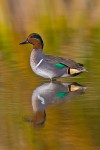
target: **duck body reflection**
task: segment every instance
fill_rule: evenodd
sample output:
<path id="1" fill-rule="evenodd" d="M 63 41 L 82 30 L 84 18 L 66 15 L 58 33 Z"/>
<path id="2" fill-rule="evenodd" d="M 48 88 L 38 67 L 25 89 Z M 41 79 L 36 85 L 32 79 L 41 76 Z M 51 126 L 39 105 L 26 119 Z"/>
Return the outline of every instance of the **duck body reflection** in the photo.
<path id="1" fill-rule="evenodd" d="M 52 104 L 52 105 L 64 102 L 64 101 L 68 101 L 77 96 L 83 94 L 86 88 L 86 87 L 83 86 L 75 82 L 74 83 L 70 82 L 65 82 L 63 83 L 55 81 L 56 82 L 45 83 L 35 89 L 32 94 L 32 104 L 33 110 L 35 113 L 35 114 L 34 118 L 30 120 L 31 124 L 32 122 L 35 127 L 38 127 L 44 124 L 46 119 L 46 114 L 45 110 L 47 106 Z"/>
<path id="2" fill-rule="evenodd" d="M 38 87 L 33 91 L 32 98 L 32 103 L 33 109 L 35 112 L 38 111 L 43 111 L 48 105 L 53 104 L 59 103 L 65 101 L 67 101 L 71 99 L 76 96 L 81 94 L 85 92 L 84 91 L 85 87 L 77 83 L 72 83 L 64 82 L 66 83 L 56 82 L 49 82 L 51 83 L 46 83 Z"/>

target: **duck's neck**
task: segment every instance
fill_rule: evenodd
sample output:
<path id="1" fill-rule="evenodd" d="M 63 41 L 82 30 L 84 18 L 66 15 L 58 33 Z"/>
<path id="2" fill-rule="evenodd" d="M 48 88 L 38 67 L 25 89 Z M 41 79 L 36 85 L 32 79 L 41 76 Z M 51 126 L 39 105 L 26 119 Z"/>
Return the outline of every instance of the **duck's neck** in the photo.
<path id="1" fill-rule="evenodd" d="M 35 64 L 39 63 L 40 60 L 43 59 L 44 56 L 43 51 L 42 49 L 38 49 L 38 50 L 33 49 L 31 53 L 30 59 L 32 63 L 33 62 Z"/>

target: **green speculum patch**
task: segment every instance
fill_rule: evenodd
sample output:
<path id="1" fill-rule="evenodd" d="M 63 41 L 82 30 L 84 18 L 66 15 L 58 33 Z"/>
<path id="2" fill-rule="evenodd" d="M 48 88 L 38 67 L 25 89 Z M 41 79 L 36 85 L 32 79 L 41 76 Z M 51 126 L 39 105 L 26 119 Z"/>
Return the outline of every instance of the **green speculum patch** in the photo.
<path id="1" fill-rule="evenodd" d="M 58 94 L 57 92 L 57 96 L 56 94 L 57 98 L 59 98 L 59 99 L 64 97 L 69 93 L 65 92 L 59 92 Z"/>
<path id="2" fill-rule="evenodd" d="M 62 69 L 67 67 L 67 66 L 61 63 L 57 63 L 56 65 L 55 63 L 55 66 Z"/>

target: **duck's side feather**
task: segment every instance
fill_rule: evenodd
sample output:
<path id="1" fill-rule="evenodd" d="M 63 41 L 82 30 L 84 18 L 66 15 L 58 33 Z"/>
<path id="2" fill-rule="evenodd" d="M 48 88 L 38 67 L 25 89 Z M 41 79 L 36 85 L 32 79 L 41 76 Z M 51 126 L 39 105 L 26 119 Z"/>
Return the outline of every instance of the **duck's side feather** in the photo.
<path id="1" fill-rule="evenodd" d="M 46 61 L 47 61 L 52 64 L 59 64 L 57 63 L 61 64 L 59 63 L 66 65 L 66 67 L 72 68 L 75 69 L 79 69 L 79 70 L 83 69 L 83 65 L 74 61 L 73 60 L 60 57 L 56 56 L 49 55 L 45 55 L 45 57 Z"/>

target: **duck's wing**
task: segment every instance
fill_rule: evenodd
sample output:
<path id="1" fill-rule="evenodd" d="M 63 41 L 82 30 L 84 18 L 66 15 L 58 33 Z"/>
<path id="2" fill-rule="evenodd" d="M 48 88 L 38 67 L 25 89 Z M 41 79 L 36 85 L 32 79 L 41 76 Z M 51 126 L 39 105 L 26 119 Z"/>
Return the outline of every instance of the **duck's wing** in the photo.
<path id="1" fill-rule="evenodd" d="M 66 66 L 67 67 L 74 69 L 79 69 L 79 70 L 83 69 L 83 65 L 74 61 L 73 60 L 60 57 L 56 56 L 46 55 L 45 56 L 46 61 L 47 61 L 52 64 L 57 65 L 62 64 Z"/>

